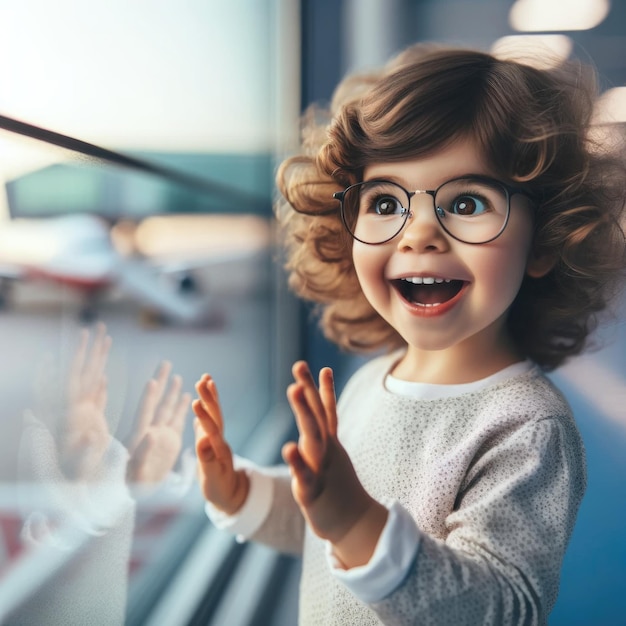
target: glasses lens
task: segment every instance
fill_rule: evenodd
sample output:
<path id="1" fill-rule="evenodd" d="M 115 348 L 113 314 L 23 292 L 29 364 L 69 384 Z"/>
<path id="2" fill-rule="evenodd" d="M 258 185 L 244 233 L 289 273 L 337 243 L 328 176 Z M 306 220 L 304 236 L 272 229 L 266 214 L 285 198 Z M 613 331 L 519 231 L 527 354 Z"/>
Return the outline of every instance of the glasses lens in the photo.
<path id="1" fill-rule="evenodd" d="M 467 243 L 482 243 L 492 240 L 500 234 L 507 223 L 509 208 L 509 196 L 505 187 L 495 181 L 472 178 L 465 178 L 448 182 L 441 186 L 435 196 L 436 214 L 443 228 L 452 236 Z"/>
<path id="2" fill-rule="evenodd" d="M 396 184 L 382 181 L 368 181 L 350 187 L 345 191 L 342 204 L 342 213 L 345 226 L 354 238 L 364 243 L 375 244 L 382 243 L 391 239 L 400 232 L 408 216 L 409 197 L 404 189 Z"/>

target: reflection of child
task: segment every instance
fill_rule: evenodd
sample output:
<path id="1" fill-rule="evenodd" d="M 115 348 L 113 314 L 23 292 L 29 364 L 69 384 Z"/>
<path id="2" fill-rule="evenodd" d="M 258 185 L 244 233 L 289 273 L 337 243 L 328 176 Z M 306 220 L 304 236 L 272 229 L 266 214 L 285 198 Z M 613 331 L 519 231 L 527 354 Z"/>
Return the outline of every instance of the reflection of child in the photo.
<path id="1" fill-rule="evenodd" d="M 44 405 L 38 413 L 28 413 L 21 443 L 20 478 L 25 519 L 21 537 L 28 547 L 40 547 L 43 572 L 47 566 L 46 559 L 75 554 L 80 546 L 80 557 L 58 575 L 44 579 L 23 605 L 12 612 L 10 622 L 17 624 L 67 624 L 90 623 L 97 614 L 98 623 L 122 624 L 125 616 L 129 565 L 136 507 L 135 496 L 143 496 L 160 487 L 165 488 L 176 478 L 168 479 L 182 449 L 182 432 L 191 397 L 182 391 L 182 379 L 176 375 L 170 377 L 172 368 L 169 362 L 162 362 L 155 377 L 146 383 L 132 438 L 127 449 L 114 437 L 106 416 L 107 384 L 105 372 L 111 340 L 101 323 L 92 338 L 87 330 L 83 331 L 68 373 L 62 423 L 58 429 L 51 428 L 53 409 Z M 29 487 L 37 488 L 33 502 Z"/>
<path id="2" fill-rule="evenodd" d="M 287 551 L 304 552 L 299 619 L 305 624 L 544 624 L 557 596 L 561 563 L 585 487 L 584 449 L 566 402 L 543 374 L 582 350 L 593 320 L 617 287 L 624 260 L 624 236 L 619 224 L 625 198 L 623 162 L 593 144 L 590 125 L 594 97 L 593 78 L 580 66 L 545 71 L 477 52 L 414 45 L 377 74 L 347 79 L 337 92 L 326 130 L 310 122 L 302 155 L 286 160 L 277 179 L 286 201 L 277 211 L 285 230 L 292 287 L 303 297 L 321 303 L 323 328 L 330 339 L 350 350 L 389 349 L 389 353 L 371 360 L 350 379 L 336 407 L 331 369 L 322 369 L 317 386 L 304 362 L 296 363 L 287 394 L 300 432 L 299 440 L 282 448 L 288 469 L 263 470 L 235 460 L 223 438 L 224 424 L 214 381 L 205 374 L 196 386 L 200 398 L 194 402 L 200 483 L 216 525 Z"/>

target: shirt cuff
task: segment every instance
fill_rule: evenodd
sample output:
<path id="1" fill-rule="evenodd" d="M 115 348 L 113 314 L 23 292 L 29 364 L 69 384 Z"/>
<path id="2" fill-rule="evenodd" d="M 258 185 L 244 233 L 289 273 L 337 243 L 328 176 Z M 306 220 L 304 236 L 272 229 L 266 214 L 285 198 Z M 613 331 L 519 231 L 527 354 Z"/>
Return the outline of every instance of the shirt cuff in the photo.
<path id="1" fill-rule="evenodd" d="M 261 526 L 270 512 L 274 493 L 274 485 L 272 476 L 265 474 L 259 468 L 249 461 L 236 457 L 234 466 L 238 469 L 244 469 L 249 479 L 249 491 L 245 502 L 236 514 L 229 515 L 217 509 L 209 501 L 205 505 L 205 511 L 212 523 L 218 528 L 235 534 L 238 542 L 242 543 L 248 540 Z"/>
<path id="2" fill-rule="evenodd" d="M 389 507 L 389 515 L 370 561 L 364 565 L 348 569 L 342 569 L 332 554 L 332 545 L 326 542 L 327 558 L 333 575 L 347 587 L 358 599 L 368 604 L 379 602 L 397 589 L 407 576 L 416 556 L 420 540 L 420 531 L 410 514 L 399 503 L 395 502 Z"/>

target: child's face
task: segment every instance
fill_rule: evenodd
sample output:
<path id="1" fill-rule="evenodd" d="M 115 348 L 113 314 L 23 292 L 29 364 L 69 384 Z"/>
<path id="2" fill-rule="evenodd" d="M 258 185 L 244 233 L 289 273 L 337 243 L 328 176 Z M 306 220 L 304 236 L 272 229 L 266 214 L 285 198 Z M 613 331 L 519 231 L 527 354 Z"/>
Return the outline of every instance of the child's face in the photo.
<path id="1" fill-rule="evenodd" d="M 409 343 L 408 355 L 440 350 L 439 356 L 452 359 L 449 363 L 467 363 L 476 358 L 503 360 L 503 354 L 512 352 L 505 328 L 506 314 L 516 295 L 526 271 L 532 239 L 532 214 L 524 196 L 512 195 L 510 218 L 505 230 L 496 240 L 484 244 L 474 245 L 460 242 L 447 235 L 436 219 L 431 195 L 417 194 L 411 198 L 412 216 L 401 232 L 393 240 L 381 245 L 369 245 L 354 241 L 353 260 L 363 292 L 373 307 Z M 494 176 L 472 140 L 462 140 L 428 157 L 396 162 L 374 164 L 365 169 L 364 180 L 385 179 L 397 182 L 408 190 L 434 189 L 450 179 L 468 174 Z M 417 280 L 433 278 L 451 282 L 414 285 Z"/>

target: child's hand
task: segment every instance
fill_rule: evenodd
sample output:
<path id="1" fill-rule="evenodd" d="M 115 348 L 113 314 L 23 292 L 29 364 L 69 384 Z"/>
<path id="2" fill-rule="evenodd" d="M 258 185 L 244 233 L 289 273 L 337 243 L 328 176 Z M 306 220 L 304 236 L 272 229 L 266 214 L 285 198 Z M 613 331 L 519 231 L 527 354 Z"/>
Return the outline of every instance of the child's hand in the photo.
<path id="1" fill-rule="evenodd" d="M 174 375 L 166 392 L 167 384 L 172 368 L 171 363 L 164 361 L 161 365 L 156 377 L 147 383 L 140 407 L 136 431 L 129 447 L 130 458 L 127 475 L 129 482 L 146 484 L 161 482 L 172 469 L 180 453 L 182 445 L 182 433 L 191 398 L 190 393 L 182 393 L 182 380 L 180 376 Z"/>
<path id="2" fill-rule="evenodd" d="M 196 438 L 196 451 L 198 459 L 198 471 L 200 484 L 204 497 L 218 509 L 229 515 L 236 513 L 244 503 L 249 489 L 248 478 L 244 471 L 234 469 L 232 452 L 224 438 L 224 423 L 217 390 L 215 383 L 209 375 L 204 374 L 195 386 L 200 398 L 192 402 L 192 408 L 197 418 L 194 423 Z"/>
<path id="3" fill-rule="evenodd" d="M 105 369 L 112 339 L 108 335 L 104 324 L 99 324 L 90 346 L 90 333 L 86 329 L 81 332 L 79 344 L 72 361 L 67 384 L 67 403 L 65 410 L 64 433 L 60 448 L 62 466 L 70 478 L 90 479 L 99 466 L 109 443 L 110 434 L 105 412 L 107 397 L 107 388 Z"/>
<path id="4" fill-rule="evenodd" d="M 319 536 L 333 543 L 334 553 L 347 568 L 368 563 L 387 519 L 387 511 L 384 506 L 374 500 L 364 489 L 345 450 L 337 438 L 337 414 L 332 370 L 324 367 L 319 373 L 319 391 L 305 362 L 297 362 L 293 368 L 294 382 L 287 390 L 288 399 L 294 413 L 300 434 L 298 443 L 287 443 L 283 448 L 283 458 L 290 467 L 292 474 L 292 488 L 294 496 L 313 531 Z"/>

